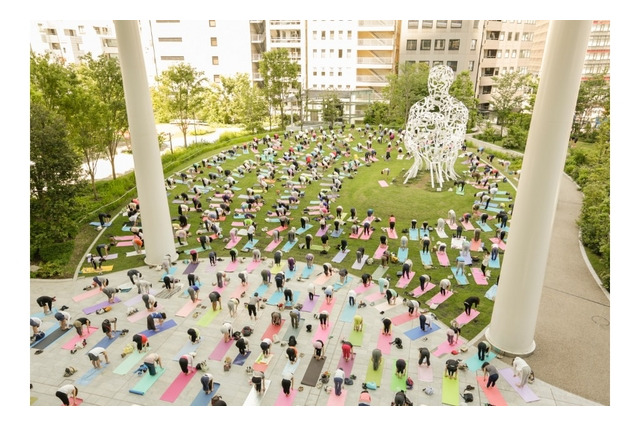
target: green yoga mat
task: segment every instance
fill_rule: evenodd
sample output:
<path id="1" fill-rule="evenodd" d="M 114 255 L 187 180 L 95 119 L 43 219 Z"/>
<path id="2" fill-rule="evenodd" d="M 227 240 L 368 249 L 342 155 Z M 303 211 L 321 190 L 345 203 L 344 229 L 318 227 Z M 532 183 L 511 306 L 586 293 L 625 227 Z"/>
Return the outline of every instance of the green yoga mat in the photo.
<path id="1" fill-rule="evenodd" d="M 443 380 L 442 399 L 442 403 L 449 405 L 458 406 L 460 397 L 459 394 L 459 386 L 458 379 L 449 379 L 448 377 L 444 377 Z"/>
<path id="2" fill-rule="evenodd" d="M 310 248 L 311 250 L 318 251 L 322 251 L 322 246 L 320 245 L 311 245 Z"/>
<path id="3" fill-rule="evenodd" d="M 372 279 L 375 281 L 376 281 L 384 275 L 389 268 L 390 267 L 383 267 L 380 265 L 374 272 L 372 275 Z"/>
<path id="4" fill-rule="evenodd" d="M 197 325 L 201 327 L 205 327 L 209 325 L 216 317 L 222 310 L 223 309 L 219 309 L 215 311 L 211 309 L 207 309 L 205 313 L 202 315 L 197 323 Z"/>
<path id="5" fill-rule="evenodd" d="M 115 374 L 124 375 L 130 372 L 130 370 L 135 366 L 139 366 L 142 362 L 142 358 L 147 354 L 144 352 L 138 353 L 137 348 L 123 360 L 113 371 Z"/>
<path id="6" fill-rule="evenodd" d="M 144 395 L 145 392 L 149 390 L 154 383 L 160 378 L 165 371 L 165 368 L 156 367 L 156 375 L 152 376 L 146 372 L 135 386 L 129 392 L 134 393 Z"/>
<path id="7" fill-rule="evenodd" d="M 370 359 L 369 364 L 365 378 L 365 382 L 375 382 L 379 388 L 381 385 L 382 374 L 384 365 L 384 358 L 382 358 L 378 370 L 376 371 L 373 370 L 373 363 Z"/>
<path id="8" fill-rule="evenodd" d="M 365 326 L 363 324 L 363 331 L 358 331 L 352 330 L 352 331 L 349 337 L 349 342 L 350 342 L 355 346 L 362 346 Z"/>
<path id="9" fill-rule="evenodd" d="M 394 368 L 391 374 L 391 389 L 393 392 L 397 392 L 401 390 L 402 390 L 406 391 L 406 381 L 407 375 L 401 376 L 403 377 L 398 377 L 395 373 L 395 368 Z M 395 364 L 395 359 L 394 361 L 394 366 Z"/>

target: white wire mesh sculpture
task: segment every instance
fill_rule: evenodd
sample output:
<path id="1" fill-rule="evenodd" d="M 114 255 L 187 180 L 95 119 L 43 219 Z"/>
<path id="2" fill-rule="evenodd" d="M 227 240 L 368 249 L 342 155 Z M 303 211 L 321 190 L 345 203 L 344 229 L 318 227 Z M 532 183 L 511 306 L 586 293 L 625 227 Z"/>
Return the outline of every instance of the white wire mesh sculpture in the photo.
<path id="1" fill-rule="evenodd" d="M 405 133 L 404 142 L 407 153 L 413 156 L 415 162 L 405 175 L 404 183 L 415 177 L 422 168 L 429 168 L 431 175 L 431 184 L 434 188 L 436 181 L 441 188 L 444 181 L 457 179 L 453 164 L 464 141 L 468 116 L 468 109 L 459 101 L 449 94 L 449 90 L 454 78 L 454 72 L 449 66 L 437 65 L 430 70 L 428 82 L 429 88 L 429 95 L 411 107 Z"/>

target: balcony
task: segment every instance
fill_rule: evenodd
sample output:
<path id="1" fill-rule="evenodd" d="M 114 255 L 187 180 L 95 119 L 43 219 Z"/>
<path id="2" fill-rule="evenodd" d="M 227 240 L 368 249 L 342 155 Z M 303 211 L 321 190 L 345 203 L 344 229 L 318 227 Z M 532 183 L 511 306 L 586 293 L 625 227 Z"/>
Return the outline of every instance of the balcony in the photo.
<path id="1" fill-rule="evenodd" d="M 270 20 L 269 22 L 271 26 L 299 26 L 301 22 L 300 20 Z"/>
<path id="2" fill-rule="evenodd" d="M 372 86 L 385 86 L 389 83 L 386 78 L 381 76 L 367 75 L 361 76 L 356 76 L 356 83 L 358 84 Z"/>
<path id="3" fill-rule="evenodd" d="M 274 44 L 285 44 L 300 43 L 301 41 L 301 37 L 299 36 L 290 36 L 288 37 L 271 37 L 270 41 Z"/>
<path id="4" fill-rule="evenodd" d="M 358 48 L 365 49 L 393 49 L 393 39 L 391 38 L 380 39 L 372 38 L 365 39 L 358 39 Z"/>
<path id="5" fill-rule="evenodd" d="M 252 54 L 252 62 L 258 62 L 262 59 L 262 55 L 260 54 Z"/>
<path id="6" fill-rule="evenodd" d="M 395 29 L 395 20 L 359 20 L 358 23 L 359 29 L 387 30 L 391 31 Z"/>
<path id="7" fill-rule="evenodd" d="M 265 34 L 252 34 L 251 37 L 251 42 L 254 43 L 263 43 L 265 40 Z"/>
<path id="8" fill-rule="evenodd" d="M 260 73 L 253 73 L 252 77 L 253 79 L 253 81 L 262 81 L 263 79 Z"/>
<path id="9" fill-rule="evenodd" d="M 367 68 L 388 69 L 392 69 L 393 61 L 391 57 L 384 58 L 374 57 L 364 57 L 362 58 L 358 58 L 357 61 L 359 68 Z"/>

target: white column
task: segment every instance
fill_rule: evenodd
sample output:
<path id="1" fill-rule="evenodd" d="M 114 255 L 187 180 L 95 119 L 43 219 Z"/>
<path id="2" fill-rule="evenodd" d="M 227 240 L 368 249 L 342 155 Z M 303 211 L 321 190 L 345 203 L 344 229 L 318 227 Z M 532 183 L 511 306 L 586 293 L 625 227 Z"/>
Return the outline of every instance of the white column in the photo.
<path id="1" fill-rule="evenodd" d="M 541 76 L 522 166 L 517 195 L 509 231 L 507 247 L 500 272 L 500 280 L 490 325 L 486 333 L 487 340 L 498 350 L 514 355 L 530 355 L 535 349 L 534 335 L 550 243 L 560 181 L 567 151 L 571 126 L 580 83 L 583 64 L 591 25 L 591 21 L 551 21 L 540 74 Z"/>
<path id="2" fill-rule="evenodd" d="M 158 141 L 150 94 L 142 51 L 138 21 L 116 21 L 115 25 L 119 56 L 122 75 L 131 140 L 137 189 L 145 241 L 145 263 L 151 265 L 160 264 L 168 253 L 173 261 L 177 258 L 169 209 L 165 186 Z"/>

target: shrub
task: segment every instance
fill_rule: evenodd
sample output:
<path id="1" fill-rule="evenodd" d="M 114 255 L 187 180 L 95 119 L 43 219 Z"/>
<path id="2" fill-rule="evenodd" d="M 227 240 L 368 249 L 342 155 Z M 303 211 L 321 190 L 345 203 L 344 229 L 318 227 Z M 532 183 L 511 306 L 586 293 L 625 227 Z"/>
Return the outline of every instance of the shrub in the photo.
<path id="1" fill-rule="evenodd" d="M 39 255 L 40 259 L 44 262 L 59 262 L 63 264 L 67 263 L 70 259 L 73 250 L 74 244 L 74 240 L 70 240 L 58 243 L 42 244 L 39 250 Z"/>
<path id="2" fill-rule="evenodd" d="M 32 278 L 54 278 L 63 276 L 64 267 L 64 263 L 57 261 L 52 262 L 47 262 L 43 264 L 35 271 L 30 274 Z"/>

